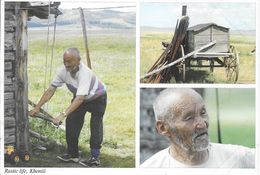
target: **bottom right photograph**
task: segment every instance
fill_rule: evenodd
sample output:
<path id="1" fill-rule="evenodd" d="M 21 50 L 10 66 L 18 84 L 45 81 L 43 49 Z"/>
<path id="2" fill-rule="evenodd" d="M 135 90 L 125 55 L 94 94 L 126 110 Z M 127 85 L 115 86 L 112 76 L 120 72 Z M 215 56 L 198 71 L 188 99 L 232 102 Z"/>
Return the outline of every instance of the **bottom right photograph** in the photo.
<path id="1" fill-rule="evenodd" d="M 256 115 L 255 100 L 255 88 L 166 88 L 140 88 L 140 167 L 143 168 L 255 168 L 255 119 Z"/>

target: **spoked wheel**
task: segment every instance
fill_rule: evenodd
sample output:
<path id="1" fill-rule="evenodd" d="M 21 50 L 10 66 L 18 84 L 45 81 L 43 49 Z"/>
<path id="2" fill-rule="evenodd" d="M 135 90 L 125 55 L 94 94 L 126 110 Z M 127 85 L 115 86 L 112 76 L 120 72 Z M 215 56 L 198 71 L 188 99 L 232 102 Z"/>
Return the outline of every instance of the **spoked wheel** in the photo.
<path id="1" fill-rule="evenodd" d="M 226 68 L 226 73 L 227 81 L 232 83 L 236 83 L 238 79 L 239 71 L 239 56 L 234 46 L 231 45 L 230 47 L 230 51 L 229 52 L 233 54 L 230 57 L 226 58 L 225 64 Z"/>
<path id="2" fill-rule="evenodd" d="M 214 60 L 212 58 L 210 61 L 210 72 L 213 73 L 214 69 Z"/>
<path id="3" fill-rule="evenodd" d="M 186 78 L 186 68 L 185 61 L 184 59 L 181 63 L 182 75 L 182 81 L 185 82 Z M 182 57 L 184 56 L 184 49 L 183 45 L 181 45 L 181 49 Z"/>

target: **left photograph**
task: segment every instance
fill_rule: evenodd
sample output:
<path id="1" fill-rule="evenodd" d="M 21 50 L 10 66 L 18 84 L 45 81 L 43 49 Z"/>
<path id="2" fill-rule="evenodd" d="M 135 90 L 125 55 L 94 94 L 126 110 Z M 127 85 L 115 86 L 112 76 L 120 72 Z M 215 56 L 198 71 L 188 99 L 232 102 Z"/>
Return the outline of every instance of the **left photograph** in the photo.
<path id="1" fill-rule="evenodd" d="M 69 2 L 33 2 L 4 2 L 5 29 L 4 42 L 4 146 L 5 167 L 105 167 L 122 168 L 135 167 L 135 90 L 136 20 L 135 3 L 123 3 L 107 2 L 103 3 Z"/>

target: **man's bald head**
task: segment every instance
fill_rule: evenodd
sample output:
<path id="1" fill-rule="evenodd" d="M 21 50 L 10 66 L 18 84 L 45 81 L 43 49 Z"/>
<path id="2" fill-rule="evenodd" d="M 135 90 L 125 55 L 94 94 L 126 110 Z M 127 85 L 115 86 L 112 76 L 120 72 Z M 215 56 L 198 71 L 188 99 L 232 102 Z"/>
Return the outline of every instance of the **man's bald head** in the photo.
<path id="1" fill-rule="evenodd" d="M 165 121 L 164 120 L 169 118 L 170 117 L 175 117 L 172 115 L 176 115 L 177 112 L 181 112 L 182 108 L 178 108 L 178 106 L 184 106 L 183 102 L 184 104 L 188 99 L 188 101 L 194 99 L 202 100 L 203 101 L 201 96 L 194 90 L 192 89 L 188 89 L 184 88 L 180 89 L 170 88 L 171 89 L 166 89 L 161 92 L 160 93 L 156 99 L 153 105 L 154 112 L 156 121 L 161 120 Z"/>
<path id="2" fill-rule="evenodd" d="M 69 58 L 67 57 L 71 58 L 81 60 L 80 53 L 78 49 L 76 48 L 68 48 L 64 53 L 63 58 Z"/>

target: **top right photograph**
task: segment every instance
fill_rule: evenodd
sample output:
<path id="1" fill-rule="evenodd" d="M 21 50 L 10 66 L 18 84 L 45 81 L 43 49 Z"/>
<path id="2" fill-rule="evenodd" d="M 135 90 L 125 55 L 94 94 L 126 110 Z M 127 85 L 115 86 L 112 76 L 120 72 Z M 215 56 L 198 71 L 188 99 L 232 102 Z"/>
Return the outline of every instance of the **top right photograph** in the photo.
<path id="1" fill-rule="evenodd" d="M 238 3 L 230 2 L 222 3 L 193 3 L 161 2 L 144 2 L 140 4 L 140 83 L 190 83 L 223 84 L 255 84 L 256 64 L 256 57 L 255 53 L 256 43 L 256 3 Z"/>

